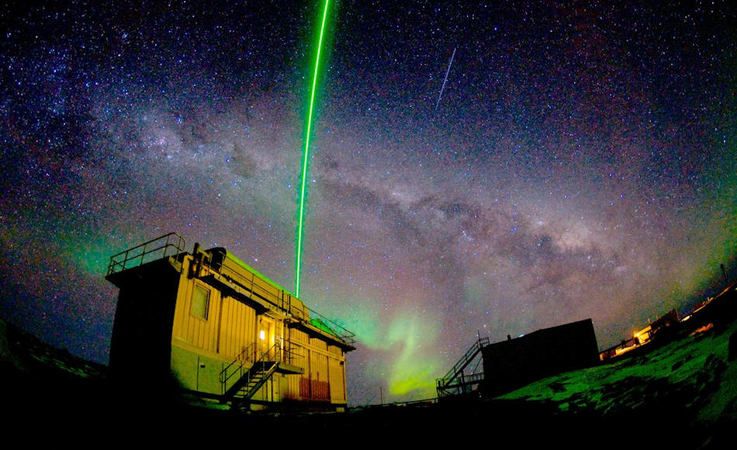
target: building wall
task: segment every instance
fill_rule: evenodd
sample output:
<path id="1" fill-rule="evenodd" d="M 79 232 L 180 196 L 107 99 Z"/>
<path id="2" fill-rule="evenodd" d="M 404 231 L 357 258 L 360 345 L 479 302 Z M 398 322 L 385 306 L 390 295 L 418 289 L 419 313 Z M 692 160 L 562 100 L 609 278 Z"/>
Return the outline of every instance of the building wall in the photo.
<path id="1" fill-rule="evenodd" d="M 195 391 L 216 395 L 220 395 L 222 388 L 219 379 L 220 373 L 225 365 L 224 361 L 220 358 L 212 357 L 196 351 L 177 345 L 172 345 L 171 369 L 182 387 Z"/>
<path id="2" fill-rule="evenodd" d="M 336 403 L 347 403 L 345 380 L 345 359 L 342 350 L 336 346 L 330 345 L 328 348 L 329 355 L 328 364 L 328 374 L 330 386 L 330 394 L 331 402 Z"/>
<path id="3" fill-rule="evenodd" d="M 271 311 L 258 315 L 255 309 L 230 296 L 223 296 L 219 290 L 200 280 L 186 276 L 193 257 L 187 256 L 179 282 L 172 334 L 172 345 L 171 368 L 184 388 L 221 396 L 223 388 L 218 376 L 224 367 L 246 350 L 248 361 L 253 361 L 264 351 L 282 338 L 286 339 L 286 345 L 293 355 L 291 365 L 304 369 L 304 375 L 274 374 L 268 382 L 254 395 L 253 400 L 262 401 L 300 400 L 320 401 L 346 404 L 345 383 L 345 357 L 341 348 L 328 344 L 320 338 L 311 337 L 302 330 L 285 326 L 283 317 Z M 209 308 L 206 321 L 193 314 L 192 304 L 196 286 L 209 290 Z M 261 292 L 282 299 L 282 294 L 259 288 Z M 287 300 L 302 311 L 302 303 L 294 298 Z M 260 330 L 269 330 L 261 340 Z M 254 287 L 259 285 L 259 277 L 254 278 Z"/>
<path id="4" fill-rule="evenodd" d="M 148 385 L 165 382 L 169 374 L 169 360 L 171 352 L 171 338 L 173 319 L 176 301 L 176 293 L 179 274 L 167 261 L 156 261 L 136 269 L 137 273 L 129 272 L 119 272 L 108 278 L 120 288 L 111 342 L 110 365 L 113 377 L 130 384 L 137 384 L 144 388 Z"/>
<path id="5" fill-rule="evenodd" d="M 343 350 L 337 346 L 329 345 L 321 339 L 311 337 L 303 331 L 296 329 L 290 329 L 291 346 L 294 357 L 292 364 L 305 370 L 302 375 L 291 377 L 286 381 L 283 398 L 293 400 L 304 400 L 342 404 L 346 404 L 345 373 L 345 356 Z"/>
<path id="6" fill-rule="evenodd" d="M 288 330 L 290 341 L 290 350 L 292 354 L 292 360 L 291 364 L 295 366 L 303 369 L 305 374 L 309 374 L 309 350 L 308 345 L 309 339 L 305 331 L 292 328 Z M 284 398 L 291 400 L 302 400 L 302 395 L 301 386 L 303 375 L 296 375 L 287 377 L 286 388 L 284 392 Z"/>
<path id="7" fill-rule="evenodd" d="M 508 391 L 544 377 L 597 364 L 599 360 L 598 349 L 591 319 L 536 331 L 522 337 L 485 346 L 482 350 L 484 377 L 482 388 L 487 395 L 494 395 Z"/>
<path id="8" fill-rule="evenodd" d="M 174 322 L 173 335 L 174 340 L 214 355 L 218 353 L 219 322 L 221 306 L 220 292 L 199 280 L 194 279 L 188 280 L 185 275 L 180 283 Z M 206 289 L 209 294 L 209 307 L 207 320 L 196 316 L 192 312 L 192 300 L 195 286 Z"/>
<path id="9" fill-rule="evenodd" d="M 238 301 L 232 297 L 225 296 L 222 300 L 222 314 L 220 318 L 222 322 L 220 330 L 220 340 L 218 353 L 231 361 L 248 346 L 253 344 L 256 340 L 257 336 L 256 321 L 256 311 L 252 308 Z"/>
<path id="10" fill-rule="evenodd" d="M 310 338 L 310 371 L 309 371 L 311 399 L 319 401 L 329 401 L 328 361 L 327 346 L 325 342 L 315 338 Z"/>

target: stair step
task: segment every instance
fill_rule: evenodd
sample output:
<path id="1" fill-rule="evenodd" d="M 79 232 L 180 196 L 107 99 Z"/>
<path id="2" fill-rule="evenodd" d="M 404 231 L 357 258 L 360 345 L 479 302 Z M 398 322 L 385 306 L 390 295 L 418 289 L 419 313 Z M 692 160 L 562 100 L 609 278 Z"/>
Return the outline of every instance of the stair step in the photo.
<path id="1" fill-rule="evenodd" d="M 255 363 L 249 370 L 247 370 L 236 383 L 240 384 L 239 388 L 230 394 L 230 398 L 236 398 L 241 401 L 251 398 L 266 382 L 276 370 L 279 364 L 272 361 Z"/>

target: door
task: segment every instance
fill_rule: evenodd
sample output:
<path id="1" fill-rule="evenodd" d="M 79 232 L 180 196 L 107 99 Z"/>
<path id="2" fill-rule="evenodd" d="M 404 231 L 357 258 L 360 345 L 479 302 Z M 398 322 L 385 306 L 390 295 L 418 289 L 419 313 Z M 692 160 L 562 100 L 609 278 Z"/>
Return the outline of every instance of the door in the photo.
<path id="1" fill-rule="evenodd" d="M 274 350 L 273 346 L 274 342 L 274 321 L 268 317 L 261 316 L 259 320 L 258 343 L 259 353 L 259 357 L 263 356 L 266 360 L 273 360 L 274 356 Z"/>

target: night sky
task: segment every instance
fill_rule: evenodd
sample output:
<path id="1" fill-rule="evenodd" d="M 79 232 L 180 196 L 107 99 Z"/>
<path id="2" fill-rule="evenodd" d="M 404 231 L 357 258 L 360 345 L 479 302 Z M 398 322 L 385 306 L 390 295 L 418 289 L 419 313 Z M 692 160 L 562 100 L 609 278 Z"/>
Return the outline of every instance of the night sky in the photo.
<path id="1" fill-rule="evenodd" d="M 349 354 L 349 399 L 354 405 L 378 401 L 380 386 L 389 400 L 432 397 L 434 383 L 481 333 L 496 340 L 591 316 L 602 349 L 669 309 L 688 306 L 720 279 L 720 262 L 733 271 L 737 249 L 737 11 L 725 1 L 675 2 L 450 2 L 340 1 L 332 11 L 326 65 L 319 92 L 307 213 L 302 298 L 321 313 L 339 319 L 359 335 L 358 351 Z M 317 2 L 94 2 L 4 2 L 0 18 L 0 190 L 0 314 L 51 343 L 100 362 L 107 361 L 117 290 L 104 279 L 109 255 L 167 232 L 178 231 L 191 245 L 224 246 L 269 277 L 289 288 L 294 284 L 296 202 L 315 28 L 320 6 Z"/>

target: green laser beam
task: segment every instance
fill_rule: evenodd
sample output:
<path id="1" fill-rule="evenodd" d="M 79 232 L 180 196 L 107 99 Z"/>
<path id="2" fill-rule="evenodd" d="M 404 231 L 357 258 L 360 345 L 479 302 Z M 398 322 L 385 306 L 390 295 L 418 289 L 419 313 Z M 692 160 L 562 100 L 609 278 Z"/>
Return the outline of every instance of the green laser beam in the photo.
<path id="1" fill-rule="evenodd" d="M 304 219 L 307 185 L 308 166 L 314 107 L 319 69 L 324 33 L 330 1 L 331 0 L 325 0 L 322 16 L 315 60 L 306 128 L 305 141 L 302 157 L 301 178 L 297 227 L 296 261 L 295 278 L 295 294 L 298 298 L 300 294 L 304 225 Z"/>

